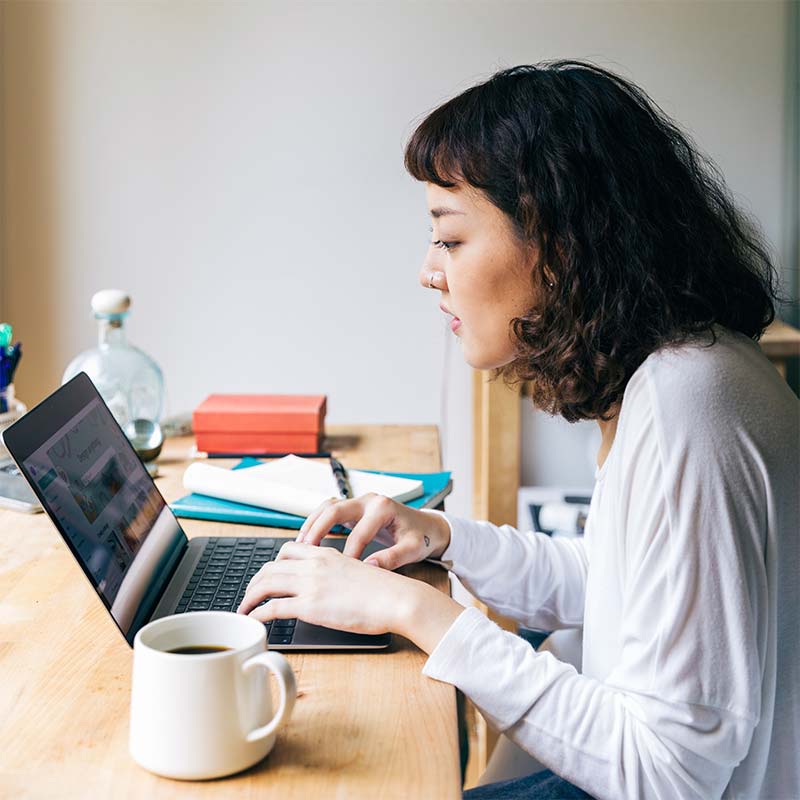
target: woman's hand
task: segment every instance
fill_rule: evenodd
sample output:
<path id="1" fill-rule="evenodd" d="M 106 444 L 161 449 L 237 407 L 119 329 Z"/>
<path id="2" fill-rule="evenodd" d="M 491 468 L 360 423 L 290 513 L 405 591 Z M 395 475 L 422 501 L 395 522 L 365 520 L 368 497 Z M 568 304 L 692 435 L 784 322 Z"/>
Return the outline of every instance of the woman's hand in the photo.
<path id="1" fill-rule="evenodd" d="M 351 528 L 344 550 L 345 555 L 359 558 L 367 544 L 380 533 L 379 541 L 391 547 L 369 556 L 365 563 L 373 563 L 388 570 L 429 558 L 439 558 L 450 542 L 450 529 L 446 519 L 440 515 L 410 508 L 387 497 L 371 493 L 352 499 L 327 500 L 306 519 L 298 534 L 297 541 L 316 546 L 335 525 L 341 524 Z"/>
<path id="2" fill-rule="evenodd" d="M 298 542 L 287 542 L 282 547 L 276 559 L 265 564 L 250 582 L 243 601 L 238 610 L 264 622 L 273 619 L 297 618 L 311 624 L 364 634 L 398 633 L 411 640 L 426 652 L 430 654 L 464 608 L 445 593 L 425 583 L 390 571 L 378 569 L 355 558 L 346 557 L 335 548 L 320 547 Z M 257 605 L 266 598 L 271 598 L 263 605 Z"/>
<path id="3" fill-rule="evenodd" d="M 376 568 L 355 558 L 346 557 L 335 548 L 314 546 L 297 542 L 287 542 L 282 546 L 276 560 L 266 563 L 252 579 L 237 613 L 248 614 L 261 621 L 276 619 L 296 618 L 312 624 L 364 634 L 395 632 L 405 635 L 421 595 L 433 588 L 409 577 Z M 265 598 L 270 598 L 266 604 L 258 605 Z"/>

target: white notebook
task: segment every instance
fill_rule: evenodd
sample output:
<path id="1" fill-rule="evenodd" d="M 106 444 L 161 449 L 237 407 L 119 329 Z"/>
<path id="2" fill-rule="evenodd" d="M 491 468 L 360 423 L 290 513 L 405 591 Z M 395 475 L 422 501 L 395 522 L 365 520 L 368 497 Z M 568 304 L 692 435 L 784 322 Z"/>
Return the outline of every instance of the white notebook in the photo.
<path id="1" fill-rule="evenodd" d="M 288 456 L 247 469 L 232 470 L 198 462 L 191 464 L 184 474 L 184 487 L 192 492 L 305 517 L 309 515 L 326 499 L 339 497 L 338 485 L 328 463 L 306 459 L 293 455 Z M 348 477 L 354 498 L 372 491 L 404 503 L 424 494 L 423 481 L 369 473 L 357 470 L 347 470 Z"/>

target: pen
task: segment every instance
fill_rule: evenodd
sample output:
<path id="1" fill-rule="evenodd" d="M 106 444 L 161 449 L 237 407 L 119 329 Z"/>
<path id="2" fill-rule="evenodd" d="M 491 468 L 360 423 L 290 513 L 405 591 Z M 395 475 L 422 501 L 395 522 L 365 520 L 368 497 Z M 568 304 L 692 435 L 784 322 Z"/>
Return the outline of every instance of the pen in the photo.
<path id="1" fill-rule="evenodd" d="M 13 380 L 14 375 L 20 358 L 22 354 L 21 351 L 21 342 L 17 342 L 14 346 L 7 349 L 8 361 L 8 383 L 10 384 Z"/>
<path id="2" fill-rule="evenodd" d="M 347 478 L 347 473 L 343 465 L 337 459 L 330 455 L 330 465 L 338 486 L 342 498 L 352 498 L 352 491 Z"/>

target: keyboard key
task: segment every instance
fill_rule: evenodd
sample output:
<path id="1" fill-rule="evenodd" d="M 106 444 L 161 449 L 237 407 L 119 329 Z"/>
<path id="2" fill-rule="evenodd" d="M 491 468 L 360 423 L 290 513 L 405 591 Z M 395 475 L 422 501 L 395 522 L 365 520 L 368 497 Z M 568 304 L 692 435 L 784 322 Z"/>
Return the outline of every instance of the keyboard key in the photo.
<path id="1" fill-rule="evenodd" d="M 274 633 L 270 633 L 268 638 L 269 644 L 279 645 L 283 645 L 291 643 L 292 637 L 287 635 L 283 635 Z"/>
<path id="2" fill-rule="evenodd" d="M 272 632 L 276 635 L 289 636 L 290 638 L 293 633 L 294 629 L 290 627 L 274 624 L 272 627 Z"/>

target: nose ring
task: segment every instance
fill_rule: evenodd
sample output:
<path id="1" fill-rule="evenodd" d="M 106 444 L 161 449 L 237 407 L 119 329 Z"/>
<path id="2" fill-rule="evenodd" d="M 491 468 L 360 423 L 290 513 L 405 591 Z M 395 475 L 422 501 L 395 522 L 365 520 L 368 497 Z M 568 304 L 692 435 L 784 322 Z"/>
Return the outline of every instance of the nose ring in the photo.
<path id="1" fill-rule="evenodd" d="M 429 288 L 434 288 L 433 281 L 433 273 L 431 273 L 429 280 Z"/>

